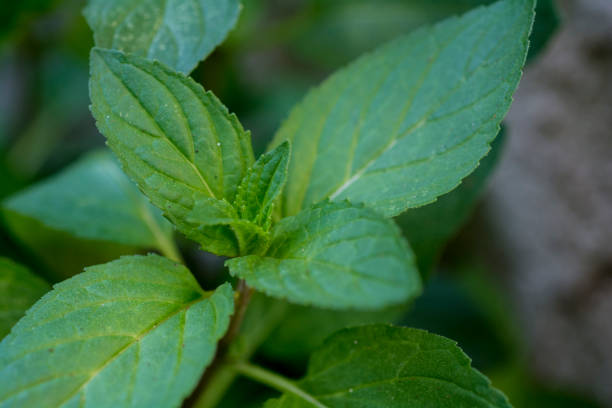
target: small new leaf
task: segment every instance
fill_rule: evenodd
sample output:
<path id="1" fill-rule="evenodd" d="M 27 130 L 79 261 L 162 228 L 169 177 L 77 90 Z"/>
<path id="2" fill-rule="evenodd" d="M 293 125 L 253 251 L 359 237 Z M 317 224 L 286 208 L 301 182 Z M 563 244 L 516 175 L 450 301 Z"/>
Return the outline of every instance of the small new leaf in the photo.
<path id="1" fill-rule="evenodd" d="M 83 13 L 94 33 L 95 42 L 97 46 L 121 51 L 160 61 L 177 70 L 188 74 L 203 59 L 222 41 L 237 21 L 241 6 L 239 0 L 90 0 Z"/>
<path id="2" fill-rule="evenodd" d="M 217 218 L 230 219 L 235 217 L 228 208 L 235 198 L 238 185 L 254 162 L 249 133 L 244 130 L 235 115 L 231 114 L 212 93 L 206 91 L 190 78 L 173 71 L 159 63 L 109 50 L 94 48 L 91 54 L 91 69 L 90 92 L 93 112 L 100 130 L 107 138 L 108 144 L 119 158 L 125 171 L 132 177 L 154 205 L 158 206 L 183 234 L 200 243 L 205 250 L 221 255 L 234 256 L 238 254 L 231 229 L 225 224 L 218 225 L 203 218 L 207 212 L 193 210 L 211 204 Z M 196 227 L 210 226 L 211 231 L 195 231 Z M 198 217 L 198 225 L 187 222 Z"/>
<path id="3" fill-rule="evenodd" d="M 228 283 L 211 292 L 203 292 L 187 268 L 156 255 L 125 257 L 111 263 L 87 268 L 85 272 L 59 284 L 32 307 L 0 344 L 0 407 L 7 407 L 154 407 L 177 407 L 195 386 L 203 371 L 213 358 L 217 342 L 226 332 L 233 309 L 233 291 Z"/>
<path id="4" fill-rule="evenodd" d="M 333 203 L 326 201 L 305 210 L 296 216 L 284 218 L 273 227 L 270 248 L 264 256 L 254 255 L 231 259 L 226 262 L 232 275 L 246 280 L 248 285 L 271 296 L 285 299 L 295 303 L 338 309 L 356 308 L 371 309 L 406 301 L 420 292 L 421 286 L 419 275 L 410 249 L 393 222 L 366 208 L 353 206 L 347 202 Z"/>
<path id="5" fill-rule="evenodd" d="M 172 226 L 124 174 L 110 153 L 100 151 L 88 155 L 60 173 L 21 192 L 7 200 L 4 204 L 5 209 L 36 220 L 56 230 L 67 232 L 79 238 L 117 243 L 144 248 L 164 249 L 172 240 Z"/>
<path id="6" fill-rule="evenodd" d="M 312 355 L 306 377 L 298 383 L 298 392 L 285 394 L 279 399 L 267 401 L 265 408 L 308 408 L 317 407 L 340 408 L 383 407 L 388 408 L 425 407 L 448 408 L 512 408 L 507 398 L 500 392 L 492 387 L 487 378 L 470 366 L 470 360 L 453 341 L 421 330 L 380 325 L 374 325 L 342 330 L 329 337 L 322 347 Z"/>
<path id="7" fill-rule="evenodd" d="M 202 198 L 195 202 L 192 210 L 185 215 L 183 225 L 186 235 L 201 243 L 203 248 L 218 255 L 237 256 L 243 254 L 258 253 L 268 247 L 268 232 L 250 221 L 241 219 L 234 207 L 225 200 L 218 200 L 207 198 Z"/>
<path id="8" fill-rule="evenodd" d="M 504 0 L 402 37 L 357 60 L 346 68 L 333 75 L 318 88 L 309 93 L 293 111 L 276 135 L 273 146 L 289 139 L 292 143 L 292 155 L 282 206 L 284 215 L 292 215 L 327 197 L 333 200 L 347 199 L 355 203 L 363 203 L 387 216 L 395 216 L 410 208 L 427 204 L 456 187 L 461 180 L 471 173 L 488 150 L 511 103 L 513 93 L 520 79 L 528 47 L 528 39 L 534 16 L 534 0 Z"/>
<path id="9" fill-rule="evenodd" d="M 50 290 L 50 286 L 41 279 L 31 273 L 29 270 L 7 258 L 0 257 L 0 340 L 9 332 L 12 326 L 24 315 L 26 310 L 48 291 Z"/>
<path id="10" fill-rule="evenodd" d="M 270 229 L 272 218 L 272 212 L 276 201 L 282 192 L 286 180 L 290 150 L 289 142 L 284 142 L 273 150 L 267 153 L 263 154 L 249 171 L 239 186 L 234 205 L 239 215 L 242 219 L 248 220 L 261 227 L 266 231 Z"/>

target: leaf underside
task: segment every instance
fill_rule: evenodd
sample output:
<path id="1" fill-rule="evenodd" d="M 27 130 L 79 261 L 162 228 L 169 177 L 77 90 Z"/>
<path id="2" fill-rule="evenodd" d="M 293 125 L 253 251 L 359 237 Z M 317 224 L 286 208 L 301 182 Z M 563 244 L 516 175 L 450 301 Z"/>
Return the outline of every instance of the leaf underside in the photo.
<path id="1" fill-rule="evenodd" d="M 94 33 L 95 42 L 97 46 L 121 51 L 160 61 L 181 72 L 188 73 L 220 43 L 224 40 L 229 31 L 236 23 L 241 8 L 239 0 L 90 0 L 84 11 L 85 16 Z"/>
<path id="2" fill-rule="evenodd" d="M 342 330 L 328 338 L 322 347 L 312 355 L 306 377 L 297 384 L 314 403 L 294 395 L 286 394 L 279 399 L 267 401 L 265 408 L 308 408 L 312 407 L 345 408 L 383 407 L 390 408 L 447 408 L 512 408 L 503 394 L 492 387 L 486 377 L 470 366 L 470 360 L 453 341 L 421 330 L 380 325 L 374 325 Z"/>
<path id="3" fill-rule="evenodd" d="M 273 228 L 270 248 L 265 256 L 254 255 L 231 259 L 226 262 L 231 274 L 246 280 L 250 286 L 271 296 L 285 299 L 297 303 L 339 309 L 353 308 L 370 309 L 406 301 L 420 292 L 420 279 L 414 263 L 412 252 L 392 221 L 386 219 L 366 208 L 353 206 L 347 202 L 332 203 L 325 201 L 295 216 L 283 219 Z"/>
<path id="4" fill-rule="evenodd" d="M 192 390 L 204 369 L 213 358 L 217 342 L 226 331 L 233 308 L 233 293 L 229 283 L 219 287 L 214 293 L 203 292 L 188 270 L 182 266 L 156 255 L 125 257 L 107 264 L 87 268 L 85 272 L 59 284 L 32 307 L 0 345 L 0 407 L 149 407 L 153 406 L 176 407 Z"/>
<path id="5" fill-rule="evenodd" d="M 4 203 L 4 207 L 9 210 L 39 221 L 54 229 L 67 232 L 74 236 L 87 239 L 105 241 L 145 248 L 159 248 L 161 240 L 168 241 L 172 239 L 172 226 L 149 202 L 123 173 L 109 152 L 100 151 L 90 154 L 59 174 L 27 189 L 10 198 Z"/>
<path id="6" fill-rule="evenodd" d="M 395 216 L 409 208 L 426 204 L 452 189 L 475 168 L 499 130 L 499 125 L 510 106 L 511 98 L 520 78 L 528 47 L 528 39 L 534 15 L 534 0 L 505 0 L 486 7 L 480 7 L 458 18 L 453 18 L 398 39 L 357 60 L 346 68 L 333 75 L 319 87 L 310 92 L 292 112 L 275 137 L 273 146 L 287 139 L 293 143 L 287 184 L 283 198 L 284 215 L 291 215 L 327 197 L 336 200 L 347 199 L 355 203 L 363 203 L 387 216 Z"/>

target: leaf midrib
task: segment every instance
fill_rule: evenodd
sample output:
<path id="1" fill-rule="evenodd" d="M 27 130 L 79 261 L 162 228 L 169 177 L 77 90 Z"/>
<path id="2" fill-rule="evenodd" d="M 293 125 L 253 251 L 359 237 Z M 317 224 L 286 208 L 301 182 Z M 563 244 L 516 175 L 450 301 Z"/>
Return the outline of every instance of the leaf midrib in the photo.
<path id="1" fill-rule="evenodd" d="M 440 103 L 427 112 L 420 120 L 403 134 L 392 139 L 385 147 L 363 166 L 358 170 L 349 178 L 344 181 L 341 185 L 337 187 L 328 195 L 332 201 L 335 199 L 343 192 L 363 176 L 368 169 L 384 154 L 393 148 L 397 142 L 406 137 L 422 126 L 429 122 L 430 116 L 440 105 Z M 438 57 L 441 51 L 445 49 L 452 41 L 452 40 L 441 46 L 432 62 L 423 74 L 423 81 L 428 74 L 431 67 Z M 465 78 L 454 88 L 450 90 L 449 94 L 442 99 L 443 103 L 458 90 L 457 89 L 465 82 Z M 467 77 L 472 76 L 487 64 L 481 64 L 465 76 Z M 500 46 L 504 42 L 500 40 L 498 44 L 493 49 L 489 51 L 485 59 Z M 414 160 L 412 164 L 431 159 L 431 157 L 426 157 L 419 160 Z M 500 82 L 493 90 L 497 90 L 501 85 L 506 84 L 508 80 Z M 458 30 L 458 34 L 470 27 L 467 25 Z M 474 54 L 473 49 L 467 63 L 466 68 Z M 505 34 L 503 39 L 513 31 L 511 28 Z M 447 150 L 434 155 L 437 156 L 447 153 Z M 419 92 L 420 86 L 415 90 L 414 97 Z M 484 97 L 490 95 L 490 92 L 482 96 Z M 399 125 L 403 121 L 403 117 L 398 124 Z M 412 99 L 408 107 L 411 107 Z M 464 140 L 458 144 L 463 144 Z M 453 146 L 450 150 L 457 147 Z"/>
<path id="2" fill-rule="evenodd" d="M 98 369 L 91 374 L 89 378 L 85 381 L 65 399 L 57 406 L 60 406 L 69 400 L 79 392 L 99 373 L 107 366 L 122 355 L 126 351 L 134 344 L 139 342 L 143 338 L 152 331 L 173 317 L 189 309 L 193 305 L 210 297 L 206 293 L 202 292 L 200 297 L 175 310 L 163 319 L 153 324 L 127 344 L 122 348 Z"/>
<path id="3" fill-rule="evenodd" d="M 329 195 L 330 199 L 333 200 L 340 194 L 348 188 L 364 174 L 370 166 L 389 150 L 391 150 L 400 139 L 408 136 L 413 132 L 424 125 L 427 121 L 427 116 L 425 116 L 409 129 L 405 134 L 398 137 L 394 136 L 383 149 L 376 153 L 372 159 L 355 172 L 355 174 L 346 180 Z M 422 87 L 439 57 L 442 51 L 446 49 L 459 34 L 468 27 L 465 26 L 460 28 L 454 36 L 446 43 L 440 45 L 436 51 L 434 58 L 432 58 L 423 72 L 415 89 L 404 111 L 406 113 L 410 111 L 415 99 Z M 405 113 L 396 124 L 398 128 L 406 117 Z M 432 35 L 430 27 L 428 35 Z M 426 115 L 430 113 L 428 111 Z"/>
<path id="4" fill-rule="evenodd" d="M 194 171 L 212 198 L 217 198 L 198 167 L 176 146 L 174 142 L 170 140 L 148 109 L 144 105 L 140 99 L 124 81 L 110 66 L 102 56 L 100 56 L 99 60 L 102 60 L 107 69 L 122 85 L 132 96 L 155 125 L 160 132 L 162 136 L 160 139 L 164 141 L 177 152 Z M 150 73 L 133 64 L 128 64 L 132 67 L 136 69 L 145 75 L 153 79 L 164 87 L 175 100 L 180 108 L 185 121 L 185 125 L 188 130 L 193 144 L 193 135 L 184 111 L 182 106 L 172 91 L 168 87 L 167 85 Z M 122 118 L 124 122 L 131 124 Z M 110 106 L 107 101 L 107 105 Z"/>
<path id="5" fill-rule="evenodd" d="M 207 293 L 202 292 L 200 297 L 183 305 L 182 307 L 174 310 L 162 319 L 153 323 L 138 335 L 134 336 L 132 340 L 122 347 L 104 363 L 90 374 L 88 378 L 84 381 L 73 391 L 58 403 L 57 407 L 61 407 L 81 391 L 85 387 L 102 371 L 110 364 L 118 358 L 132 346 L 138 342 L 152 331 L 173 317 L 187 310 L 193 305 L 210 297 Z M 6 398 L 20 393 L 30 388 L 30 385 L 21 389 L 16 393 L 7 394 L 4 398 L 6 402 Z"/>

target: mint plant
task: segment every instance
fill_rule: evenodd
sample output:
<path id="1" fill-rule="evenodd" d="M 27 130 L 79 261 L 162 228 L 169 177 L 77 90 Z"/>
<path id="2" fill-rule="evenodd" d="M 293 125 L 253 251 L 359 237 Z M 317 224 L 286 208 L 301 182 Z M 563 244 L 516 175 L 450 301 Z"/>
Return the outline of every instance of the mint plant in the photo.
<path id="1" fill-rule="evenodd" d="M 187 75 L 222 40 L 235 23 L 241 6 L 236 0 L 110 1 L 91 0 L 84 11 L 97 43 L 90 53 L 90 93 L 92 114 L 125 173 L 145 196 L 141 195 L 106 153 L 94 154 L 61 175 L 6 202 L 8 210 L 43 218 L 47 223 L 80 236 L 156 250 L 162 254 L 133 255 L 88 268 L 80 274 L 58 284 L 31 307 L 0 344 L 0 407 L 137 407 L 216 406 L 238 374 L 275 388 L 281 395 L 266 402 L 265 407 L 510 407 L 510 402 L 470 365 L 470 359 L 450 340 L 420 330 L 376 324 L 344 329 L 332 334 L 312 356 L 305 377 L 297 382 L 249 361 L 263 339 L 267 320 L 285 318 L 286 303 L 329 309 L 358 316 L 408 304 L 421 293 L 423 284 L 418 266 L 427 270 L 430 260 L 417 259 L 393 218 L 434 201 L 457 187 L 489 152 L 519 81 L 528 50 L 528 39 L 534 19 L 535 0 L 502 0 L 397 39 L 365 55 L 327 79 L 296 106 L 273 138 L 269 151 L 255 160 L 249 133 L 216 96 Z M 204 291 L 184 264 L 171 233 L 171 226 L 208 252 L 223 256 L 232 281 Z M 41 293 L 44 283 L 25 280 L 24 300 Z M 8 314 L 15 317 L 24 307 L 8 305 Z"/>

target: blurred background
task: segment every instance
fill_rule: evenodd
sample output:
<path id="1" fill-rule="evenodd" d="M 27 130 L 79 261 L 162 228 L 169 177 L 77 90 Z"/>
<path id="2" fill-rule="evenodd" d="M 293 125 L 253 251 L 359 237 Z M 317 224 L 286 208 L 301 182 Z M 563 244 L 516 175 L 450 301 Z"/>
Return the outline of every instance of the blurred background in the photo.
<path id="1" fill-rule="evenodd" d="M 440 200 L 439 206 L 462 216 L 452 227 L 435 224 L 425 207 L 397 219 L 406 234 L 421 257 L 419 263 L 428 282 L 424 295 L 408 310 L 390 311 L 394 320 L 453 338 L 473 358 L 475 366 L 487 374 L 510 398 L 516 407 L 612 407 L 612 78 L 612 0 L 540 0 L 529 61 L 512 109 L 494 150 L 464 185 L 470 200 L 459 203 L 452 193 Z M 260 154 L 292 106 L 313 86 L 357 56 L 398 35 L 488 2 L 479 0 L 246 0 L 239 22 L 226 41 L 191 75 L 206 88 L 213 91 L 252 133 L 256 154 Z M 5 0 L 0 7 L 0 198 L 4 200 L 55 174 L 87 152 L 103 146 L 104 138 L 98 133 L 88 108 L 88 54 L 94 40 L 81 13 L 85 0 Z M 0 254 L 24 263 L 51 282 L 62 280 L 88 266 L 137 250 L 123 245 L 78 238 L 38 220 L 4 208 L 0 236 Z M 256 358 L 299 376 L 308 352 L 327 328 L 381 319 L 379 315 L 342 316 L 326 312 L 293 308 L 293 327 L 281 318 Z M 182 242 L 187 261 L 206 286 L 224 278 L 223 261 Z M 249 390 L 249 404 L 267 392 L 246 381 L 237 385 Z M 229 407 L 238 405 L 235 394 L 222 403 Z"/>

